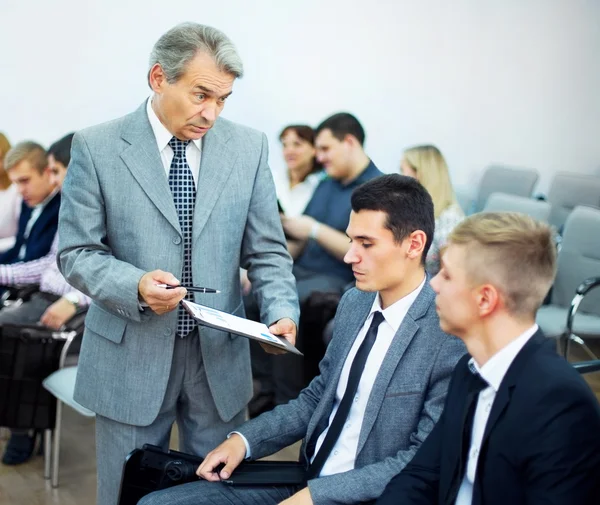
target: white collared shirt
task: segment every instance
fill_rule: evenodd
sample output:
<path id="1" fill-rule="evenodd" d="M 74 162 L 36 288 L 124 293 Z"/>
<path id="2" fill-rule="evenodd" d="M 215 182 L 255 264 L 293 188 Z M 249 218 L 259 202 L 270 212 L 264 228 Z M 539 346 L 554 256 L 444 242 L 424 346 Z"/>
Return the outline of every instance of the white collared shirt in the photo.
<path id="1" fill-rule="evenodd" d="M 479 393 L 476 409 L 474 416 L 470 447 L 466 469 L 457 497 L 455 505 L 472 505 L 473 485 L 475 481 L 477 464 L 486 425 L 497 393 L 507 371 L 517 355 L 538 329 L 538 324 L 534 325 L 494 355 L 481 368 L 472 357 L 469 362 L 469 367 L 475 370 L 490 385 Z"/>
<path id="2" fill-rule="evenodd" d="M 24 242 L 21 246 L 19 250 L 18 256 L 18 260 L 21 261 L 25 258 L 27 247 L 27 240 L 30 234 L 31 230 L 43 211 L 46 206 L 59 191 L 56 187 L 46 199 L 37 205 L 33 207 L 30 217 L 26 225 L 24 232 Z"/>
<path id="3" fill-rule="evenodd" d="M 382 311 L 384 318 L 378 329 L 377 337 L 366 362 L 350 412 L 339 437 L 321 471 L 320 476 L 334 475 L 354 469 L 360 433 L 369 398 L 381 366 L 394 337 L 411 306 L 421 291 L 425 283 L 426 277 L 419 287 L 384 310 L 381 309 L 379 294 L 375 299 L 369 314 L 356 338 L 344 363 L 337 387 L 334 403 L 329 419 L 329 425 L 318 438 L 311 461 L 315 458 L 324 440 L 346 390 L 351 366 L 359 348 L 362 343 L 371 324 L 374 312 Z"/>
<path id="4" fill-rule="evenodd" d="M 173 136 L 161 122 L 151 106 L 152 96 L 147 101 L 147 115 L 155 137 L 167 178 L 168 179 L 170 169 L 174 154 L 169 142 Z M 196 187 L 198 186 L 198 180 L 201 157 L 202 139 L 193 140 L 186 146 L 186 159 L 191 170 Z"/>

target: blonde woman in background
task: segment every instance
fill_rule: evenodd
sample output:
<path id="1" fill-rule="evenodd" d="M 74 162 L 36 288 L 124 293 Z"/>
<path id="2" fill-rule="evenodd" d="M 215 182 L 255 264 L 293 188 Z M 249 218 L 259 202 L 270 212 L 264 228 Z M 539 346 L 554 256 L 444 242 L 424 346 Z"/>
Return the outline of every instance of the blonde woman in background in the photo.
<path id="1" fill-rule="evenodd" d="M 4 168 L 4 160 L 6 153 L 10 150 L 11 146 L 8 140 L 4 134 L 0 133 L 0 252 L 10 249 L 14 243 L 15 239 L 15 235 L 17 231 L 21 200 L 17 190 L 16 185 L 12 184 Z"/>
<path id="2" fill-rule="evenodd" d="M 401 174 L 417 179 L 431 195 L 434 205 L 435 227 L 433 242 L 426 258 L 426 270 L 432 276 L 437 274 L 440 269 L 440 249 L 446 245 L 447 238 L 456 225 L 465 218 L 464 213 L 457 202 L 450 178 L 447 164 L 439 149 L 432 145 L 420 145 L 405 150 L 401 163 Z"/>

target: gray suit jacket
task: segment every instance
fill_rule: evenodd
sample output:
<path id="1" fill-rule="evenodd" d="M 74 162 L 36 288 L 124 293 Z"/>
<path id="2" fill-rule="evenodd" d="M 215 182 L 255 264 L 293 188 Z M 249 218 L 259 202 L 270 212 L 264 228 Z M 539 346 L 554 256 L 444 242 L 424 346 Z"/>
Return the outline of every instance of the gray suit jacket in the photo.
<path id="1" fill-rule="evenodd" d="M 311 480 L 307 483 L 315 505 L 359 503 L 377 498 L 391 479 L 410 461 L 441 415 L 452 369 L 467 350 L 460 340 L 441 331 L 434 303 L 434 293 L 427 282 L 409 310 L 392 342 L 379 371 L 368 402 L 360 433 L 354 470 Z M 342 368 L 353 343 L 368 315 L 376 294 L 352 289 L 343 296 L 335 318 L 333 338 L 320 365 L 320 373 L 296 399 L 244 424 L 239 430 L 249 442 L 253 459 L 263 457 L 304 438 L 300 458 L 307 466 L 318 437 L 327 426 Z"/>
<path id="2" fill-rule="evenodd" d="M 148 425 L 157 417 L 164 395 L 170 372 L 176 328 L 177 310 L 160 317 L 149 310 L 138 311 L 138 283 L 144 272 L 161 269 L 181 278 L 183 259 L 182 234 L 165 172 L 144 104 L 137 111 L 122 118 L 81 131 L 74 138 L 71 163 L 64 186 L 60 219 L 59 266 L 69 283 L 91 297 L 93 302 L 87 315 L 75 393 L 76 400 L 99 414 L 127 424 Z M 283 317 L 298 321 L 299 312 L 294 280 L 277 209 L 274 186 L 267 162 L 268 150 L 264 134 L 220 118 L 204 137 L 193 225 L 193 284 L 221 289 L 221 294 L 196 294 L 196 301 L 240 316 L 244 314 L 239 277 L 239 266 L 246 268 L 265 323 L 271 323 Z M 201 327 L 200 332 L 202 357 L 211 391 L 220 417 L 228 421 L 244 408 L 252 394 L 248 339 Z"/>

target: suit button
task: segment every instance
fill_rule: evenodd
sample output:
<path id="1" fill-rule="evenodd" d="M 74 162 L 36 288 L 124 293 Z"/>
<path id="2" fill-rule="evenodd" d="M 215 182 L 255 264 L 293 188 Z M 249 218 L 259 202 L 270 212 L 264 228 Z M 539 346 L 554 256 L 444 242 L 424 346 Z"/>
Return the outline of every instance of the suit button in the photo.
<path id="1" fill-rule="evenodd" d="M 165 328 L 164 335 L 166 336 L 170 336 L 172 332 L 173 331 L 169 328 L 167 328 L 166 330 Z"/>
<path id="2" fill-rule="evenodd" d="M 182 240 L 181 241 L 181 237 L 177 236 L 173 238 L 173 243 L 177 245 L 179 245 L 180 244 Z"/>

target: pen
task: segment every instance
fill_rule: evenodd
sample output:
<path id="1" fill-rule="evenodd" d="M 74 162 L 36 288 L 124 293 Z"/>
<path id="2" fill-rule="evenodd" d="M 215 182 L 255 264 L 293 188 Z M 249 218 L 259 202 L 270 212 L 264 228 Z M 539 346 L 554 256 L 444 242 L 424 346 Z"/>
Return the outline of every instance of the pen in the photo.
<path id="1" fill-rule="evenodd" d="M 160 288 L 171 289 L 175 289 L 180 287 L 184 287 L 188 291 L 208 294 L 213 293 L 220 293 L 220 291 L 212 288 L 201 287 L 197 287 L 191 286 L 192 287 L 177 285 L 179 286 L 169 285 L 163 283 L 155 285 Z"/>

